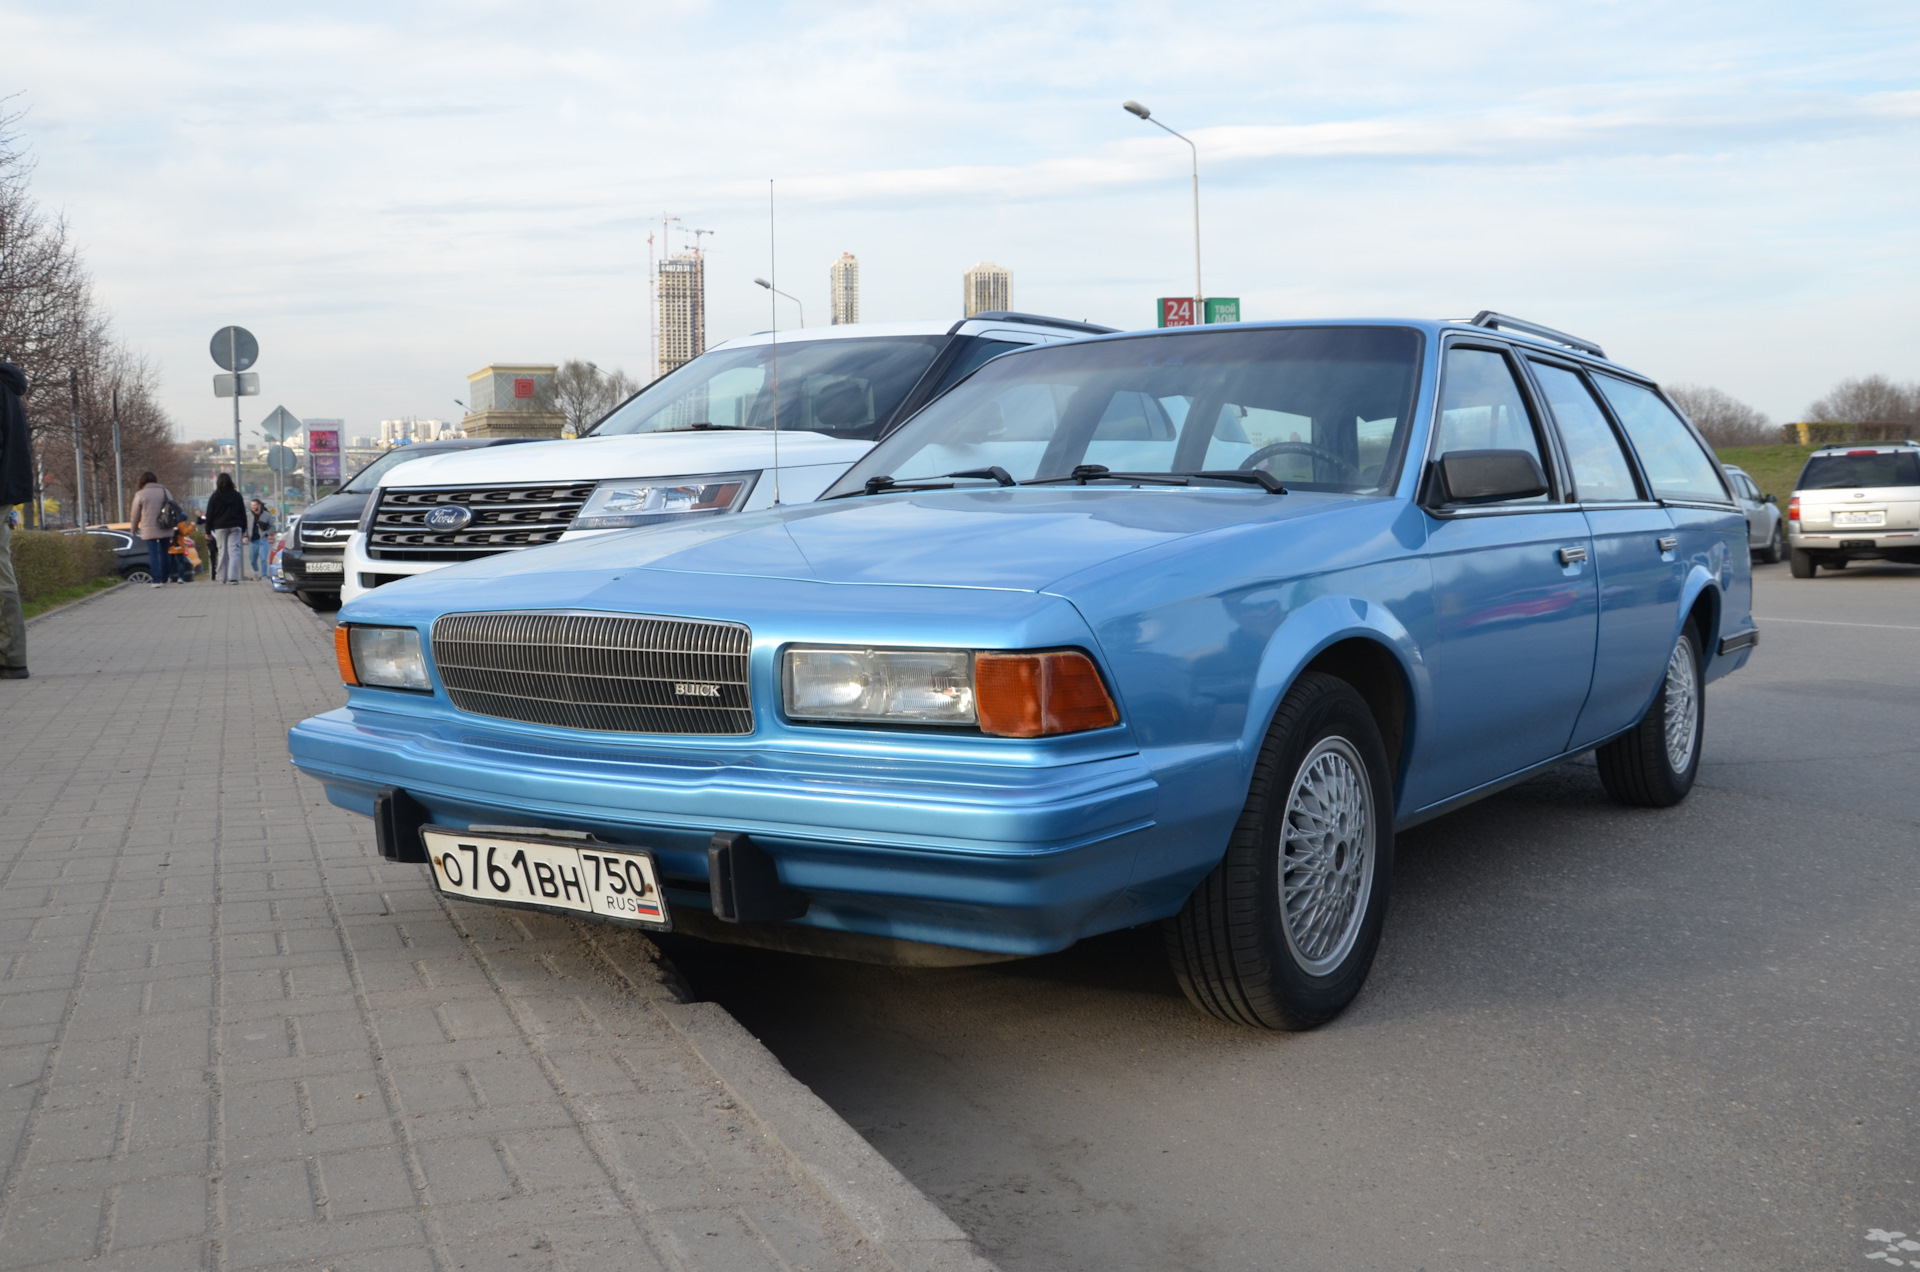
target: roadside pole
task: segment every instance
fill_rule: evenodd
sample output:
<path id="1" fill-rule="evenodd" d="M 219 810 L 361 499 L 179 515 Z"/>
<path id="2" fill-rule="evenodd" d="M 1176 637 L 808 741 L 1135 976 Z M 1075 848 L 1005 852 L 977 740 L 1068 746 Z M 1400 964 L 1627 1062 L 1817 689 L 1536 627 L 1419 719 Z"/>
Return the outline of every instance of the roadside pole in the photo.
<path id="1" fill-rule="evenodd" d="M 116 385 L 112 392 L 112 421 L 116 484 L 116 522 L 126 522 L 126 515 L 124 492 L 123 462 L 120 425 L 118 410 L 118 389 Z"/>
<path id="2" fill-rule="evenodd" d="M 77 370 L 70 370 L 71 420 L 75 458 L 74 509 L 75 526 L 83 528 L 86 523 L 86 511 L 84 469 L 80 414 L 77 380 Z"/>
<path id="3" fill-rule="evenodd" d="M 248 375 L 246 370 L 257 361 L 259 350 L 256 338 L 244 328 L 230 325 L 215 333 L 210 344 L 210 353 L 215 363 L 230 374 L 215 376 L 215 396 L 233 396 L 233 436 L 235 445 L 233 475 L 236 488 L 244 499 L 241 440 L 240 397 L 259 393 L 258 374 Z M 235 561 L 235 575 L 244 579 L 244 557 Z"/>

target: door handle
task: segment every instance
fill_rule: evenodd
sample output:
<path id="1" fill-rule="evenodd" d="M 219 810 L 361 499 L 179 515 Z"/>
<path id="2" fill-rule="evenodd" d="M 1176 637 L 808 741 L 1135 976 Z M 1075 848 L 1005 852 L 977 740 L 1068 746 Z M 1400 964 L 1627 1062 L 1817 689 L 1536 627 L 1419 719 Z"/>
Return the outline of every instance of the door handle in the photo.
<path id="1" fill-rule="evenodd" d="M 1584 562 L 1588 556 L 1587 548 L 1579 546 L 1565 547 L 1558 550 L 1558 559 L 1563 566 Z"/>
<path id="2" fill-rule="evenodd" d="M 1676 537 L 1670 536 L 1662 536 L 1657 541 L 1658 548 L 1663 553 L 1673 551 L 1677 548 L 1678 541 Z"/>

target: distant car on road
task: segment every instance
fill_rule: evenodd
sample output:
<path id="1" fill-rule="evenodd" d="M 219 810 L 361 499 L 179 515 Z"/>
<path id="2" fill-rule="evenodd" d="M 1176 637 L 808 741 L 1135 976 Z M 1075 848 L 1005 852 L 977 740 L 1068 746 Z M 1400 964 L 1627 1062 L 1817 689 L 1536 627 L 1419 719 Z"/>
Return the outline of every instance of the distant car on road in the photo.
<path id="1" fill-rule="evenodd" d="M 1920 443 L 1909 442 L 1823 447 L 1810 456 L 1790 496 L 1787 522 L 1793 578 L 1812 578 L 1820 566 L 1838 571 L 1854 560 L 1885 560 L 1920 564 Z"/>
<path id="2" fill-rule="evenodd" d="M 282 573 L 289 590 L 316 612 L 337 609 L 341 599 L 344 551 L 383 475 L 401 464 L 423 457 L 530 441 L 526 438 L 443 439 L 395 447 L 359 470 L 334 493 L 311 504 L 289 528 L 290 534 L 281 555 Z"/>
<path id="3" fill-rule="evenodd" d="M 1762 493 L 1749 474 L 1739 467 L 1729 465 L 1724 468 L 1731 481 L 1735 497 L 1741 506 L 1749 527 L 1749 547 L 1756 560 L 1769 564 L 1778 564 L 1785 556 L 1783 517 L 1774 496 Z"/>
<path id="4" fill-rule="evenodd" d="M 855 935 L 1005 954 L 1044 954 L 1098 933 L 1164 920 L 1175 972 L 1193 1002 L 1223 1019 L 1264 1027 L 1309 1028 L 1342 1011 L 1365 979 L 1384 923 L 1396 832 L 1490 794 L 1567 757 L 1596 750 L 1601 781 L 1620 803 L 1665 808 L 1685 798 L 1699 769 L 1706 686 L 1743 665 L 1756 642 L 1746 521 L 1709 449 L 1654 385 L 1575 338 L 1489 312 L 1472 323 L 1383 320 L 1249 324 L 1086 338 L 996 356 L 884 438 L 814 502 L 600 536 L 465 563 L 348 601 L 335 637 L 347 703 L 293 727 L 291 755 L 337 805 L 372 816 L 382 856 L 427 864 L 446 896 L 666 929 L 676 918 L 785 949 Z"/>

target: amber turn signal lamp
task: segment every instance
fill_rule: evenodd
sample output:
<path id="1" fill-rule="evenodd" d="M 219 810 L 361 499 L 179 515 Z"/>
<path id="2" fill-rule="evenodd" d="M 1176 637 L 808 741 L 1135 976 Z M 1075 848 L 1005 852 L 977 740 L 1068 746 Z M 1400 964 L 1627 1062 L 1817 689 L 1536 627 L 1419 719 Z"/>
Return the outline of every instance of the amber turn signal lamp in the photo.
<path id="1" fill-rule="evenodd" d="M 1079 732 L 1117 724 L 1118 712 L 1090 658 L 1075 650 L 1037 653 L 977 653 L 974 662 L 975 701 L 979 728 L 985 733 L 1013 737 L 1032 737 Z"/>
<path id="2" fill-rule="evenodd" d="M 344 684 L 357 687 L 360 683 L 354 669 L 349 640 L 349 627 L 343 624 L 335 626 L 334 641 L 339 673 Z"/>

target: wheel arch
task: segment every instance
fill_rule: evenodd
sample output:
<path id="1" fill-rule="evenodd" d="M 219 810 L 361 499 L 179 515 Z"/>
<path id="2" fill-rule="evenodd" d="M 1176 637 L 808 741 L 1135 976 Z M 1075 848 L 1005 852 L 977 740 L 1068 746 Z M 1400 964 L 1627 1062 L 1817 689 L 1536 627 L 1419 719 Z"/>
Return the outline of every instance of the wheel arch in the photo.
<path id="1" fill-rule="evenodd" d="M 1323 596 L 1288 617 L 1269 642 L 1242 741 L 1243 765 L 1248 777 L 1284 696 L 1305 672 L 1322 671 L 1346 681 L 1361 695 L 1379 727 L 1390 759 L 1397 804 L 1423 710 L 1430 697 L 1430 680 L 1423 651 L 1398 618 L 1384 606 L 1357 598 Z"/>
<path id="2" fill-rule="evenodd" d="M 1677 640 L 1682 629 L 1689 623 L 1693 623 L 1701 644 L 1703 670 L 1716 660 L 1722 619 L 1723 602 L 1718 583 L 1702 568 L 1696 567 L 1691 571 L 1684 590 L 1672 639 Z"/>

